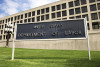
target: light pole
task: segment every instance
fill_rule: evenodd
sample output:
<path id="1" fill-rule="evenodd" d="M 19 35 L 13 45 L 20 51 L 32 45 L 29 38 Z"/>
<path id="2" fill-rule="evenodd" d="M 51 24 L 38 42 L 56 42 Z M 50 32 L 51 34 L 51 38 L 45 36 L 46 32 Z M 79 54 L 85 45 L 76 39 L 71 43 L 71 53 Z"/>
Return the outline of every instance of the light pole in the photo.
<path id="1" fill-rule="evenodd" d="M 11 34 L 13 30 L 12 26 L 14 26 L 10 23 L 12 22 L 7 23 L 7 26 L 5 27 L 5 31 L 7 34 L 7 36 L 6 47 L 8 47 L 10 35 Z"/>

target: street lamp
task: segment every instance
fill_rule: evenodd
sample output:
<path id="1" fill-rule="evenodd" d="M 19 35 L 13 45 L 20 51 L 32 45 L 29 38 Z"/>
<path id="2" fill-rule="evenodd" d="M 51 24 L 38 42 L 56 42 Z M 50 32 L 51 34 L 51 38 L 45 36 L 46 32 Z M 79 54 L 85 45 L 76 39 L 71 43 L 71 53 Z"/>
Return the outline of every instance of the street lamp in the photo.
<path id="1" fill-rule="evenodd" d="M 6 24 L 8 25 L 5 27 L 5 31 L 7 34 L 7 36 L 6 47 L 8 47 L 10 35 L 13 31 L 13 27 L 12 29 L 13 24 L 10 22 Z"/>

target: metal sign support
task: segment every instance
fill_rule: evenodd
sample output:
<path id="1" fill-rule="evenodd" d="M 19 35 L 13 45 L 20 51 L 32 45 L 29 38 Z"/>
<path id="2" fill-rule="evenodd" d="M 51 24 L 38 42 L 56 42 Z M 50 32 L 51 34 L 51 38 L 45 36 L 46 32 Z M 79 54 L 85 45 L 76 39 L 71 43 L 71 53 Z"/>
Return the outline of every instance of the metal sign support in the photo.
<path id="1" fill-rule="evenodd" d="M 88 32 L 87 21 L 87 17 L 85 17 L 86 24 L 87 36 L 88 48 L 88 50 L 89 60 L 91 60 L 90 48 L 89 36 Z"/>

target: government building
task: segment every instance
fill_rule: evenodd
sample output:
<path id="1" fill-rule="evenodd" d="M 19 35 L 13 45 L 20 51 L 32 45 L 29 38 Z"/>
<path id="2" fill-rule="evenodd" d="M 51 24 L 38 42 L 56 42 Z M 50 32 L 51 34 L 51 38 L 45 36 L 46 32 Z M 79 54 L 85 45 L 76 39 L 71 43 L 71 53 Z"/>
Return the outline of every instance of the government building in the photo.
<path id="1" fill-rule="evenodd" d="M 59 0 L 59 1 L 48 4 L 38 7 L 34 8 L 24 11 L 11 15 L 1 18 L 0 19 L 0 46 L 3 47 L 6 45 L 6 37 L 7 39 L 6 35 L 7 35 L 5 31 L 5 29 L 7 25 L 7 24 L 10 20 L 13 25 L 13 32 L 10 37 L 10 40 L 9 47 L 12 47 L 12 40 L 14 36 L 14 34 L 15 24 L 26 23 L 31 23 L 38 22 L 42 23 L 40 22 L 44 21 L 48 22 L 49 21 L 61 20 L 72 19 L 83 18 L 87 17 L 87 23 L 89 36 L 90 42 L 90 49 L 93 50 L 100 51 L 100 38 L 99 40 L 100 36 L 100 0 Z M 63 39 L 56 39 L 52 40 L 54 39 L 50 40 L 23 40 L 17 41 L 15 42 L 16 46 L 16 48 L 24 48 L 41 49 L 54 49 L 75 50 L 88 50 L 87 43 L 87 39 L 83 39 L 79 40 L 80 39 L 75 40 Z"/>

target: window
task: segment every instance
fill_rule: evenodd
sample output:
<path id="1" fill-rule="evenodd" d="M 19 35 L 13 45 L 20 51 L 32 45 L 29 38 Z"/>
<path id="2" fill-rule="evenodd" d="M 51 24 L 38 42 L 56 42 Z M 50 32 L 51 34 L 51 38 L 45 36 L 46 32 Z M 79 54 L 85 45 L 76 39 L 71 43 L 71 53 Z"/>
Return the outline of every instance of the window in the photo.
<path id="1" fill-rule="evenodd" d="M 100 18 L 100 12 L 98 14 L 99 16 L 99 20 Z"/>
<path id="2" fill-rule="evenodd" d="M 80 13 L 80 8 L 75 8 L 75 13 L 78 14 Z"/>
<path id="3" fill-rule="evenodd" d="M 20 15 L 18 15 L 18 21 L 20 19 Z"/>
<path id="4" fill-rule="evenodd" d="M 70 19 L 74 19 L 74 17 L 69 17 Z"/>
<path id="5" fill-rule="evenodd" d="M 27 19 L 25 19 L 24 22 L 25 24 L 27 21 Z"/>
<path id="6" fill-rule="evenodd" d="M 79 6 L 80 4 L 79 0 L 76 0 L 75 2 L 75 6 Z"/>
<path id="7" fill-rule="evenodd" d="M 29 17 L 28 22 L 31 22 L 31 18 L 30 19 Z"/>
<path id="8" fill-rule="evenodd" d="M 52 6 L 52 11 L 55 11 L 55 6 Z"/>
<path id="9" fill-rule="evenodd" d="M 23 19 L 23 15 L 21 15 L 21 19 Z"/>
<path id="10" fill-rule="evenodd" d="M 86 4 L 86 0 L 81 0 L 81 5 Z"/>
<path id="11" fill-rule="evenodd" d="M 95 2 L 95 0 L 89 0 L 89 3 Z"/>
<path id="12" fill-rule="evenodd" d="M 19 21 L 16 22 L 19 23 Z"/>
<path id="13" fill-rule="evenodd" d="M 57 12 L 57 17 L 61 17 L 61 12 Z"/>
<path id="14" fill-rule="evenodd" d="M 52 12 L 52 18 L 55 18 L 56 17 L 54 12 L 53 14 Z"/>
<path id="15" fill-rule="evenodd" d="M 46 9 L 46 13 L 50 12 L 49 11 L 49 7 L 47 8 Z"/>
<path id="16" fill-rule="evenodd" d="M 32 21 L 33 22 L 35 22 L 35 18 L 33 16 Z"/>
<path id="17" fill-rule="evenodd" d="M 87 22 L 89 19 L 88 14 L 84 14 L 86 15 L 82 15 L 82 18 L 87 18 Z"/>
<path id="18" fill-rule="evenodd" d="M 45 20 L 44 19 L 44 15 L 41 16 L 41 21 Z"/>
<path id="19" fill-rule="evenodd" d="M 74 9 L 70 9 L 69 12 L 70 15 L 74 15 Z"/>
<path id="20" fill-rule="evenodd" d="M 41 9 L 41 14 L 44 14 L 45 12 L 45 10 L 43 9 Z"/>
<path id="21" fill-rule="evenodd" d="M 33 11 L 32 14 L 32 16 L 35 16 L 35 11 Z"/>
<path id="22" fill-rule="evenodd" d="M 8 18 L 8 23 L 10 20 L 10 18 Z"/>
<path id="23" fill-rule="evenodd" d="M 74 5 L 73 6 L 73 1 L 71 2 L 69 2 L 69 7 L 73 7 Z"/>
<path id="24" fill-rule="evenodd" d="M 81 14 L 80 16 L 76 16 L 76 18 L 81 18 Z"/>
<path id="25" fill-rule="evenodd" d="M 66 20 L 68 18 L 62 18 L 62 20 Z"/>
<path id="26" fill-rule="evenodd" d="M 93 22 L 92 24 L 92 28 L 95 29 L 99 29 L 99 27 L 100 23 L 96 22 Z"/>
<path id="27" fill-rule="evenodd" d="M 29 17 L 28 22 L 31 22 L 31 18 L 30 19 Z"/>
<path id="28" fill-rule="evenodd" d="M 11 21 L 13 21 L 13 17 L 11 17 Z"/>
<path id="29" fill-rule="evenodd" d="M 37 19 L 37 21 L 40 21 L 40 16 L 38 16 Z"/>
<path id="30" fill-rule="evenodd" d="M 100 3 L 98 3 L 97 6 L 98 6 L 98 10 L 100 10 Z"/>
<path id="31" fill-rule="evenodd" d="M 67 16 L 66 10 L 64 11 L 62 11 L 62 16 Z"/>
<path id="32" fill-rule="evenodd" d="M 25 13 L 25 18 L 27 18 L 27 13 Z"/>
<path id="33" fill-rule="evenodd" d="M 92 21 L 93 20 L 97 20 L 98 18 L 98 17 L 97 13 L 92 13 L 91 16 Z"/>
<path id="34" fill-rule="evenodd" d="M 60 10 L 61 9 L 60 5 L 57 5 L 57 10 Z"/>
<path id="35" fill-rule="evenodd" d="M 0 36 L 0 40 L 2 40 L 2 36 Z"/>
<path id="36" fill-rule="evenodd" d="M 88 30 L 90 30 L 90 26 L 88 22 L 87 24 Z"/>
<path id="37" fill-rule="evenodd" d="M 82 13 L 88 12 L 87 11 L 87 6 L 83 7 L 81 7 L 82 11 Z"/>
<path id="38" fill-rule="evenodd" d="M 37 10 L 37 15 L 40 15 L 40 10 Z"/>
<path id="39" fill-rule="evenodd" d="M 46 20 L 50 19 L 49 18 L 49 14 L 46 15 Z"/>
<path id="40" fill-rule="evenodd" d="M 15 15 L 15 21 L 17 17 Z"/>
<path id="41" fill-rule="evenodd" d="M 31 12 L 29 12 L 28 15 L 28 17 L 31 17 Z"/>
<path id="42" fill-rule="evenodd" d="M 62 9 L 65 9 L 66 7 L 66 3 L 62 4 Z"/>
<path id="43" fill-rule="evenodd" d="M 23 23 L 23 20 L 21 20 L 20 23 Z"/>
<path id="44" fill-rule="evenodd" d="M 96 8 L 96 4 L 92 4 L 94 5 L 90 5 L 90 10 L 93 11 L 98 10 Z"/>

